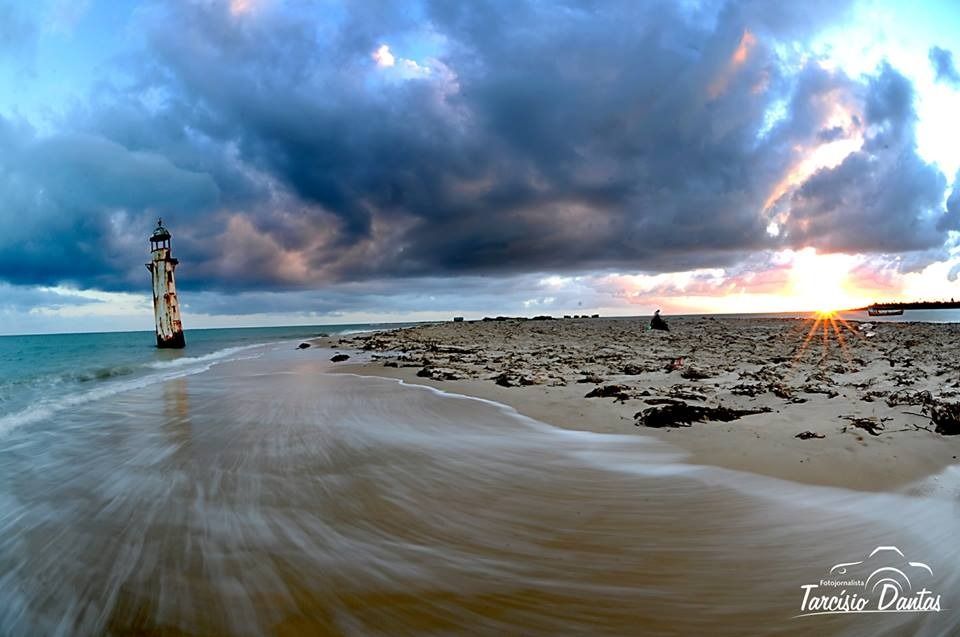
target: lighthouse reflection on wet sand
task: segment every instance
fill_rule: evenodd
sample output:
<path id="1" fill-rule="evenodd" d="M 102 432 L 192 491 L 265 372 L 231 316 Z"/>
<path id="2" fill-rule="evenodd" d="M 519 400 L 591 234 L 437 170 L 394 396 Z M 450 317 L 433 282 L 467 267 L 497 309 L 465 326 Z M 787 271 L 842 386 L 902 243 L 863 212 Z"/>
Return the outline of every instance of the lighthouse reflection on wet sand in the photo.
<path id="1" fill-rule="evenodd" d="M 146 266 L 152 275 L 152 288 L 156 330 L 157 348 L 183 348 L 185 344 L 182 327 L 179 305 L 175 288 L 174 271 L 179 261 L 171 256 L 170 233 L 162 224 L 162 219 L 158 219 L 157 226 L 150 238 L 151 260 Z"/>

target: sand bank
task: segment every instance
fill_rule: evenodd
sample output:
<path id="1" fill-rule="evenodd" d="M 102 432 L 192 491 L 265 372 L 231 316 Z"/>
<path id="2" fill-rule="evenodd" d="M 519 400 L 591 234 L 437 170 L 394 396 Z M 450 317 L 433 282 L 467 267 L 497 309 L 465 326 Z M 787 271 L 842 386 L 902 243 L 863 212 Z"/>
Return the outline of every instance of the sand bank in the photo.
<path id="1" fill-rule="evenodd" d="M 671 332 L 649 331 L 643 319 L 587 319 L 446 323 L 330 340 L 323 344 L 367 353 L 373 359 L 363 364 L 341 363 L 340 370 L 399 379 L 505 403 L 523 414 L 564 428 L 613 433 L 637 432 L 669 442 L 690 454 L 690 462 L 724 467 L 806 483 L 869 490 L 890 490 L 929 476 L 958 461 L 960 436 L 941 435 L 929 417 L 930 402 L 943 404 L 960 401 L 960 358 L 956 354 L 960 324 L 884 323 L 861 329 L 862 324 L 810 320 L 682 318 L 670 320 Z M 736 412 L 761 412 L 727 421 L 707 419 L 685 426 L 656 428 L 645 426 L 679 405 L 727 408 Z M 797 438 L 806 431 L 820 437 Z"/>

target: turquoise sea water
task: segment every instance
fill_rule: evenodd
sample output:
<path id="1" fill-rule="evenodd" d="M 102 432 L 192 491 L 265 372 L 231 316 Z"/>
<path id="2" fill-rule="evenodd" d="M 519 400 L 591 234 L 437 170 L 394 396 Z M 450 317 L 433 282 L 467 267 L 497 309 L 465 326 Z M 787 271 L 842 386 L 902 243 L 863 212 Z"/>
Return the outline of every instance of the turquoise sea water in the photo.
<path id="1" fill-rule="evenodd" d="M 0 336 L 0 432 L 22 423 L 53 416 L 78 405 L 126 390 L 203 371 L 225 359 L 242 357 L 244 351 L 266 343 L 303 340 L 324 333 L 334 335 L 400 325 L 368 324 L 333 325 L 187 330 L 187 348 L 182 350 L 156 349 L 153 332 L 124 332 L 12 336 Z"/>

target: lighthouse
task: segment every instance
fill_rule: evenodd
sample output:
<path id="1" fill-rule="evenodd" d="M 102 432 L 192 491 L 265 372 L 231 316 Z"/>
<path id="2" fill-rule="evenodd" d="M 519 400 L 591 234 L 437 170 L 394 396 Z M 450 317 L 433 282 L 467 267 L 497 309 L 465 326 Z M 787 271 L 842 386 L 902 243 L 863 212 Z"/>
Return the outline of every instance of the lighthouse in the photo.
<path id="1" fill-rule="evenodd" d="M 157 348 L 183 348 L 185 344 L 182 328 L 180 310 L 175 288 L 174 271 L 179 261 L 172 257 L 170 244 L 171 236 L 168 230 L 162 225 L 162 219 L 158 219 L 157 227 L 149 239 L 151 250 L 151 262 L 145 265 L 152 275 L 152 288 L 156 330 Z"/>

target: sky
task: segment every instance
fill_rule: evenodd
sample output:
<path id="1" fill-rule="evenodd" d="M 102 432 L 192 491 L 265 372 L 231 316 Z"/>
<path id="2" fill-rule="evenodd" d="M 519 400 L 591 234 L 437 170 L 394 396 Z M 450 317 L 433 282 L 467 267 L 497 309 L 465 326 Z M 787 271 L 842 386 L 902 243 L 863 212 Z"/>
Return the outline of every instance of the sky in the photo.
<path id="1" fill-rule="evenodd" d="M 160 216 L 171 232 L 185 327 L 445 320 L 452 316 L 670 313 L 792 311 L 856 307 L 880 300 L 960 298 L 960 2 L 875 0 L 611 0 L 397 1 L 361 0 L 0 1 L 0 333 L 152 329 L 147 239 Z"/>

